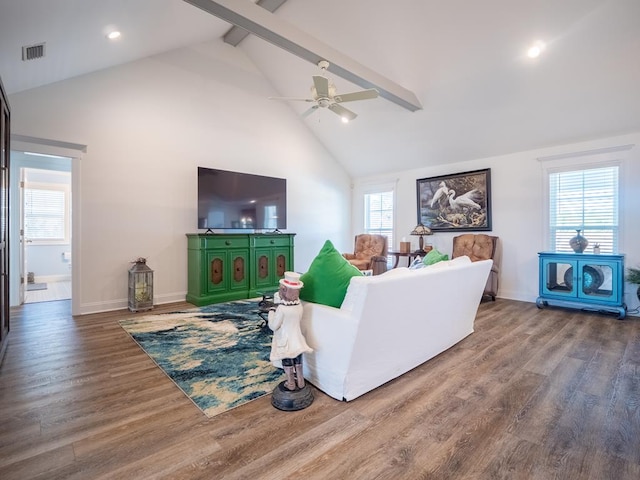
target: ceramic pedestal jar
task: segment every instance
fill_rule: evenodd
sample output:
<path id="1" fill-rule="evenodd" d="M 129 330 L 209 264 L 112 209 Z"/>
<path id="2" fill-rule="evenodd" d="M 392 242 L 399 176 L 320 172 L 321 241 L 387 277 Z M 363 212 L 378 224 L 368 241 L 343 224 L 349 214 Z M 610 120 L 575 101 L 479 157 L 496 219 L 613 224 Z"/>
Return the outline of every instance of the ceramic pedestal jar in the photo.
<path id="1" fill-rule="evenodd" d="M 587 246 L 589 242 L 585 237 L 581 235 L 581 230 L 576 230 L 577 235 L 570 239 L 569 243 L 574 252 L 579 253 L 583 253 Z"/>

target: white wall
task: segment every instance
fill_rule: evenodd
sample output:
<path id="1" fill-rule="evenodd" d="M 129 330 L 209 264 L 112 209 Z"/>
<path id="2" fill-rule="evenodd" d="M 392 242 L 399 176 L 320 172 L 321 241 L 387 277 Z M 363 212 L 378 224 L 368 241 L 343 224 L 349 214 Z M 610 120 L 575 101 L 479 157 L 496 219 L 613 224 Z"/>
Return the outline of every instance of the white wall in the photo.
<path id="1" fill-rule="evenodd" d="M 331 239 L 340 251 L 352 250 L 353 234 L 361 230 L 362 213 L 358 193 L 367 182 L 397 181 L 397 239 L 408 236 L 416 221 L 416 179 L 483 168 L 492 168 L 493 233 L 501 237 L 503 250 L 500 297 L 534 301 L 537 294 L 537 252 L 544 249 L 542 203 L 542 169 L 539 157 L 640 142 L 640 133 L 463 162 L 458 164 L 399 172 L 382 177 L 356 179 L 353 198 L 357 199 L 352 212 L 350 178 L 287 106 L 267 99 L 275 93 L 242 51 L 217 41 L 127 64 L 10 96 L 13 134 L 63 141 L 88 146 L 74 171 L 74 220 L 78 225 L 74 243 L 81 245 L 74 259 L 74 310 L 75 314 L 121 308 L 126 305 L 126 273 L 130 261 L 143 255 L 155 272 L 156 303 L 183 300 L 186 290 L 186 233 L 196 232 L 196 166 L 206 166 L 288 178 L 288 231 L 296 233 L 295 269 L 304 272 L 326 239 Z M 621 251 L 627 254 L 627 265 L 640 265 L 638 212 L 640 208 L 640 147 L 634 147 L 624 167 L 623 182 Z M 452 233 L 439 233 L 427 239 L 439 248 L 450 253 Z M 635 287 L 626 289 L 627 305 L 636 307 Z"/>
<path id="2" fill-rule="evenodd" d="M 340 246 L 347 245 L 350 216 L 350 178 L 288 108 L 266 98 L 274 93 L 268 83 L 241 51 L 218 41 L 171 52 L 10 96 L 12 111 L 12 133 L 88 146 L 74 174 L 74 219 L 78 231 L 79 256 L 74 251 L 74 313 L 80 314 L 126 307 L 128 262 L 143 255 L 154 272 L 156 303 L 184 300 L 187 286 L 186 233 L 197 232 L 197 165 L 288 178 L 288 232 L 296 232 L 295 269 L 304 272 L 327 237 Z"/>
<path id="3" fill-rule="evenodd" d="M 27 271 L 34 273 L 36 283 L 44 282 L 67 281 L 71 280 L 71 260 L 66 258 L 65 253 L 71 251 L 69 245 L 38 245 L 36 246 L 27 246 L 26 250 L 27 260 Z"/>
<path id="4" fill-rule="evenodd" d="M 638 219 L 640 206 L 640 131 L 638 133 L 475 160 L 450 165 L 399 172 L 381 177 L 370 177 L 357 179 L 354 186 L 352 232 L 361 231 L 363 215 L 361 193 L 367 185 L 397 181 L 396 212 L 396 237 L 399 242 L 404 235 L 417 249 L 417 238 L 409 235 L 417 220 L 416 179 L 487 168 L 491 168 L 492 209 L 492 234 L 500 237 L 503 249 L 499 297 L 534 302 L 538 294 L 538 252 L 546 249 L 543 213 L 543 168 L 538 158 L 610 148 L 623 145 L 635 144 L 632 149 L 619 155 L 625 157 L 620 176 L 621 197 L 620 213 L 621 229 L 620 252 L 626 254 L 626 266 L 640 266 L 640 223 Z M 451 254 L 454 232 L 439 232 L 425 239 L 442 251 Z M 639 307 L 636 295 L 637 286 L 627 285 L 625 292 L 625 301 L 630 309 Z"/>

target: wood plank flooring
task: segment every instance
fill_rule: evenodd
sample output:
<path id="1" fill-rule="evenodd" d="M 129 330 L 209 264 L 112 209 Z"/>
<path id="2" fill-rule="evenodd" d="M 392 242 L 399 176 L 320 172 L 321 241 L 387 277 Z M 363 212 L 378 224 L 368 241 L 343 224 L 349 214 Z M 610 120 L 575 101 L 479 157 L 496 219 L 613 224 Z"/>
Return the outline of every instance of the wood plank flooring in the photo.
<path id="1" fill-rule="evenodd" d="M 300 412 L 281 412 L 271 407 L 269 395 L 208 420 L 119 327 L 117 320 L 137 315 L 124 311 L 79 317 L 70 316 L 70 301 L 29 304 L 13 310 L 11 339 L 0 372 L 0 477 L 4 479 L 324 479 L 542 479 L 640 479 L 640 318 L 631 317 L 621 322 L 610 316 L 557 309 L 538 310 L 534 304 L 502 300 L 481 303 L 475 333 L 443 354 L 391 382 L 351 402 L 339 402 L 316 390 L 314 404 Z M 181 303 L 155 308 L 157 313 L 190 305 Z"/>

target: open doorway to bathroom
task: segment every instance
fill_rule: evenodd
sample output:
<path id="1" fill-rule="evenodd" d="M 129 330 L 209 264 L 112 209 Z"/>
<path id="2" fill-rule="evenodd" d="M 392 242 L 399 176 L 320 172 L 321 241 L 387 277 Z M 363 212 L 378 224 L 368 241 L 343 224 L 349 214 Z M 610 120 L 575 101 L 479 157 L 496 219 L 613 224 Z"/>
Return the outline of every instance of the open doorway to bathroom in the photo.
<path id="1" fill-rule="evenodd" d="M 32 303 L 71 299 L 72 262 L 71 189 L 71 158 L 49 155 L 12 151 L 12 158 L 20 167 L 19 197 L 20 213 L 20 303 Z"/>
<path id="2" fill-rule="evenodd" d="M 21 173 L 22 181 L 22 235 L 25 246 L 24 259 L 24 269 L 27 273 L 25 289 L 25 303 L 34 303 L 46 301 L 71 299 L 71 171 L 64 171 L 24 168 Z"/>

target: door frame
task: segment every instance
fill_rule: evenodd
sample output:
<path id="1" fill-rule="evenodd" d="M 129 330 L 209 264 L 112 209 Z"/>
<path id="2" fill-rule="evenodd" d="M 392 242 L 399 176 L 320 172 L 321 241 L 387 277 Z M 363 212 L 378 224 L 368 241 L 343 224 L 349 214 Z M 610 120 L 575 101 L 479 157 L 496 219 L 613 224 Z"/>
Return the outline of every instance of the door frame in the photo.
<path id="1" fill-rule="evenodd" d="M 26 301 L 27 269 L 26 246 L 26 240 L 24 234 L 24 202 L 25 180 L 25 167 L 20 167 L 19 184 L 19 231 L 18 229 L 19 242 L 19 304 L 23 305 Z"/>
<path id="2" fill-rule="evenodd" d="M 87 150 L 86 145 L 12 134 L 10 150 L 15 151 L 30 152 L 71 158 L 72 222 L 71 242 L 72 262 L 72 315 L 77 315 L 81 313 L 81 291 L 82 282 L 80 264 L 81 266 L 81 202 L 82 194 L 80 184 L 82 159 Z M 18 258 L 11 257 L 11 284 L 18 285 L 19 277 Z M 10 243 L 18 246 L 19 238 L 19 232 L 17 226 L 18 218 L 11 217 L 10 222 L 17 228 L 12 228 L 10 235 Z M 10 191 L 10 195 L 17 202 L 18 190 L 15 194 Z M 14 304 L 18 295 L 16 291 L 11 303 Z M 9 189 L 13 189 L 18 186 L 12 182 Z M 12 169 L 21 167 L 11 165 Z"/>

